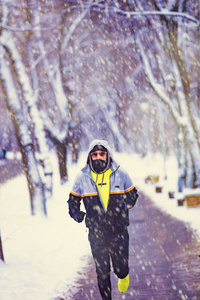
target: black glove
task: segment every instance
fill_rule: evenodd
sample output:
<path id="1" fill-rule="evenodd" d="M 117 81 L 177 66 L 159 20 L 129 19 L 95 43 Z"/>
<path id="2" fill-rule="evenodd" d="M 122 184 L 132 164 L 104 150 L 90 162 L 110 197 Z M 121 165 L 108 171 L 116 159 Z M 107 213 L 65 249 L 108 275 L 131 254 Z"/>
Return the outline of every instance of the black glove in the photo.
<path id="1" fill-rule="evenodd" d="M 129 209 L 130 209 L 134 206 L 131 204 L 126 204 L 126 208 Z"/>
<path id="2" fill-rule="evenodd" d="M 79 224 L 80 223 L 84 220 L 85 213 L 81 211 L 79 211 L 76 215 L 76 220 Z"/>

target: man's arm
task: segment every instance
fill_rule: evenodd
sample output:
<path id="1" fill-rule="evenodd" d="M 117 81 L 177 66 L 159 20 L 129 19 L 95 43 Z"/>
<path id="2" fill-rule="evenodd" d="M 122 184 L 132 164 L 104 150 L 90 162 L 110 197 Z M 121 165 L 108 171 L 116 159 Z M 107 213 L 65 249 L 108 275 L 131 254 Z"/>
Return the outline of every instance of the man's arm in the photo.
<path id="1" fill-rule="evenodd" d="M 85 213 L 81 211 L 80 210 L 81 196 L 77 196 L 72 194 L 73 193 L 70 193 L 69 200 L 68 199 L 69 214 L 73 219 L 79 223 L 83 221 Z"/>
<path id="2" fill-rule="evenodd" d="M 131 209 L 136 203 L 138 196 L 137 190 L 134 186 L 132 181 L 130 177 L 127 173 L 125 173 L 125 177 L 124 186 L 125 190 L 126 200 L 125 199 L 127 209 Z"/>
<path id="3" fill-rule="evenodd" d="M 85 214 L 84 212 L 80 211 L 80 206 L 82 198 L 81 189 L 81 178 L 80 174 L 79 175 L 76 179 L 73 186 L 72 190 L 70 193 L 68 203 L 69 210 L 69 214 L 73 219 L 79 223 L 83 221 Z"/>
<path id="4" fill-rule="evenodd" d="M 133 207 L 136 203 L 138 196 L 139 196 L 137 192 L 137 190 L 135 187 L 127 193 L 126 194 L 126 201 L 127 209 L 129 209 L 133 208 Z"/>

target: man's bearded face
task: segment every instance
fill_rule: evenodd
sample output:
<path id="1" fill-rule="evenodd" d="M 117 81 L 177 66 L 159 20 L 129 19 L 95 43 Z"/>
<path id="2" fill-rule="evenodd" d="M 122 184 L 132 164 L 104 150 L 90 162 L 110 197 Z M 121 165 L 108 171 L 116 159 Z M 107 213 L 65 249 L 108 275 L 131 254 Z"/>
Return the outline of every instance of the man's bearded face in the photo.
<path id="1" fill-rule="evenodd" d="M 90 154 L 92 159 L 92 165 L 95 172 L 100 173 L 104 171 L 107 166 L 107 152 L 105 151 L 95 151 Z"/>

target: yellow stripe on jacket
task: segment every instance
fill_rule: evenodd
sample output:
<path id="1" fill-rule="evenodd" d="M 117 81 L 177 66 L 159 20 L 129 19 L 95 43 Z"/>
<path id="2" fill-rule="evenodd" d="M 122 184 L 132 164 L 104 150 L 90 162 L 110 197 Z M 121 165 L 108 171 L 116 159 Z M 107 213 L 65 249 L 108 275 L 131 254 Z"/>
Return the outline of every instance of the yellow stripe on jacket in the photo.
<path id="1" fill-rule="evenodd" d="M 93 179 L 96 184 L 102 200 L 104 206 L 106 211 L 107 211 L 108 201 L 109 201 L 110 185 L 110 176 L 112 172 L 111 168 L 110 167 L 107 171 L 101 174 L 98 174 L 94 173 L 91 169 L 91 174 L 93 178 Z"/>

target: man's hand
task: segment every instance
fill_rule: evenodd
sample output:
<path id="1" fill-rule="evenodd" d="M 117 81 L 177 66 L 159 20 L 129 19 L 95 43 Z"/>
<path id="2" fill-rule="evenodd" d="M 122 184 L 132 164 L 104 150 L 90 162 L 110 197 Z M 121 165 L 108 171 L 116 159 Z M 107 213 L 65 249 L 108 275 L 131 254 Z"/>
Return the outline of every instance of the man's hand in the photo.
<path id="1" fill-rule="evenodd" d="M 75 218 L 78 223 L 80 223 L 84 220 L 85 212 L 79 211 L 76 215 L 76 217 Z"/>
<path id="2" fill-rule="evenodd" d="M 134 205 L 128 204 L 126 206 L 127 209 L 131 209 L 133 206 Z"/>

